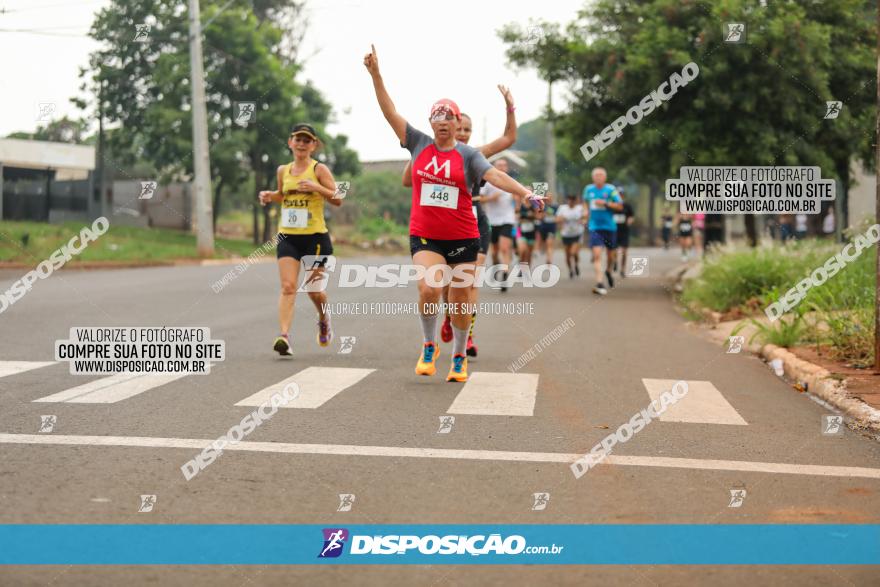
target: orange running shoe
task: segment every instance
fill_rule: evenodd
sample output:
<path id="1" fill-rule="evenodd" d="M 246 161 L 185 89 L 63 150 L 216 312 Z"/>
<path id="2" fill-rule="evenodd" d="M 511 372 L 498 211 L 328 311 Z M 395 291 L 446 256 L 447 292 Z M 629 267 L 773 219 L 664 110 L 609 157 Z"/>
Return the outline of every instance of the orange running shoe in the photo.
<path id="1" fill-rule="evenodd" d="M 422 352 L 419 357 L 415 370 L 416 375 L 433 376 L 436 371 L 436 360 L 439 353 L 439 346 L 434 342 L 424 343 Z"/>
<path id="2" fill-rule="evenodd" d="M 452 382 L 466 382 L 468 378 L 467 367 L 467 357 L 464 355 L 455 355 L 449 373 L 447 377 L 447 381 Z"/>

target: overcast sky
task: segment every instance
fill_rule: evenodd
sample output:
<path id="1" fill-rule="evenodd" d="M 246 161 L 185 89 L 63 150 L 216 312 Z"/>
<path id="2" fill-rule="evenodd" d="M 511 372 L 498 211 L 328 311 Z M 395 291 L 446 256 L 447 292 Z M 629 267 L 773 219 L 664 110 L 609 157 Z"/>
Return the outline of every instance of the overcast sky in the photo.
<path id="1" fill-rule="evenodd" d="M 309 4 L 310 24 L 301 55 L 309 57 L 304 74 L 333 104 L 338 122 L 330 127 L 330 132 L 346 134 L 363 161 L 405 157 L 375 101 L 370 79 L 361 62 L 371 43 L 375 42 L 386 85 L 400 112 L 417 126 L 426 129 L 430 103 L 441 97 L 453 98 L 473 118 L 475 143 L 481 143 L 485 134 L 491 139 L 503 132 L 505 109 L 495 84 L 509 85 L 515 97 L 519 122 L 539 116 L 546 100 L 546 85 L 530 70 L 516 72 L 505 64 L 504 46 L 495 32 L 509 21 L 527 27 L 531 18 L 567 23 L 573 19 L 585 0 L 554 0 L 550 3 L 521 0 L 448 0 L 440 4 L 401 0 L 311 0 Z M 79 89 L 78 69 L 86 65 L 89 52 L 97 46 L 86 35 L 97 10 L 109 4 L 107 0 L 0 0 L 0 77 L 3 81 L 3 107 L 0 111 L 0 137 L 19 130 L 32 131 L 37 125 L 38 103 L 55 103 L 55 117 L 81 115 L 68 101 Z M 454 36 L 441 43 L 435 40 L 452 30 Z M 459 20 L 450 20 L 448 15 L 460 15 Z M 11 32 L 19 28 L 35 32 Z"/>

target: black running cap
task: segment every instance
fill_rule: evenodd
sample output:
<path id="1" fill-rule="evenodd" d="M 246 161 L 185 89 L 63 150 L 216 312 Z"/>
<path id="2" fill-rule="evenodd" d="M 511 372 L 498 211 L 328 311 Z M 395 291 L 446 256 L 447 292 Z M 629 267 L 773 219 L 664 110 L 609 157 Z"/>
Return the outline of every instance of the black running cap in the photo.
<path id="1" fill-rule="evenodd" d="M 305 134 L 309 136 L 315 140 L 319 140 L 317 133 L 314 127 L 308 124 L 303 123 L 299 123 L 294 126 L 289 134 L 292 136 L 299 134 Z"/>

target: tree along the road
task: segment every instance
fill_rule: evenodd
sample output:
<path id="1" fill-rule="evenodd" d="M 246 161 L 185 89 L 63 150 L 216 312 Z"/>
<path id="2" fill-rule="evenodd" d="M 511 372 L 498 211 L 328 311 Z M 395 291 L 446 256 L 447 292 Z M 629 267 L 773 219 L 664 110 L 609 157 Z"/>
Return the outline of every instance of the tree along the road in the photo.
<path id="1" fill-rule="evenodd" d="M 316 89 L 295 80 L 302 67 L 295 50 L 304 30 L 303 3 L 278 0 L 220 2 L 202 0 L 207 105 L 215 206 L 219 210 L 222 190 L 250 184 L 250 177 L 257 188 L 274 187 L 276 166 L 291 159 L 286 143 L 290 127 L 298 121 L 309 121 L 321 132 L 331 116 L 331 107 Z M 188 178 L 193 172 L 190 104 L 187 11 L 186 0 L 146 0 L 136 3 L 114 0 L 96 16 L 90 35 L 103 44 L 91 57 L 91 68 L 82 72 L 97 100 L 99 84 L 103 84 L 104 115 L 109 124 L 122 126 L 115 134 L 116 152 L 150 160 L 166 179 Z M 357 156 L 346 146 L 346 137 L 328 138 L 322 157 L 335 166 L 334 172 L 357 172 Z M 241 126 L 234 119 L 236 102 L 255 102 L 256 120 Z M 135 41 L 136 25 L 149 24 L 148 37 L 141 42 Z M 268 240 L 271 231 L 267 207 L 263 214 L 262 240 Z M 261 239 L 254 205 L 254 241 Z M 123 165 L 132 161 L 107 161 L 107 165 Z M 246 194 L 251 204 L 255 194 Z"/>
<path id="2" fill-rule="evenodd" d="M 522 123 L 518 128 L 516 143 L 511 147 L 513 150 L 526 152 L 527 168 L 518 179 L 526 184 L 545 181 L 545 174 L 547 151 L 546 120 L 546 116 Z M 576 161 L 572 161 L 562 152 L 557 151 L 556 155 L 557 183 L 559 187 L 560 193 L 554 195 L 556 203 L 563 203 L 566 193 L 580 193 L 582 177 Z"/>
<path id="3" fill-rule="evenodd" d="M 25 139 L 78 144 L 94 144 L 94 136 L 88 136 L 88 122 L 81 119 L 72 119 L 65 116 L 59 119 L 48 122 L 44 125 L 39 125 L 34 132 L 28 132 L 20 131 L 9 134 L 7 138 Z"/>
<path id="4" fill-rule="evenodd" d="M 650 184 L 677 176 L 682 165 L 819 165 L 825 177 L 837 177 L 846 187 L 850 182 L 850 162 L 856 157 L 872 168 L 873 84 L 875 77 L 873 15 L 876 7 L 866 0 L 842 0 L 825 3 L 768 2 L 766 7 L 741 0 L 722 0 L 713 3 L 681 0 L 651 0 L 635 3 L 600 0 L 585 7 L 563 32 L 557 24 L 543 23 L 527 35 L 519 25 L 508 25 L 498 33 L 508 45 L 507 57 L 514 65 L 534 67 L 544 79 L 568 81 L 570 93 L 569 109 L 556 122 L 561 147 L 571 159 L 583 162 L 580 147 L 691 61 L 699 65 L 700 75 L 634 126 L 627 126 L 620 137 L 581 168 L 584 182 L 592 166 L 605 165 L 616 175 L 626 171 Z M 744 43 L 725 43 L 726 23 L 746 23 Z M 844 109 L 836 119 L 824 119 L 827 101 L 842 100 Z"/>

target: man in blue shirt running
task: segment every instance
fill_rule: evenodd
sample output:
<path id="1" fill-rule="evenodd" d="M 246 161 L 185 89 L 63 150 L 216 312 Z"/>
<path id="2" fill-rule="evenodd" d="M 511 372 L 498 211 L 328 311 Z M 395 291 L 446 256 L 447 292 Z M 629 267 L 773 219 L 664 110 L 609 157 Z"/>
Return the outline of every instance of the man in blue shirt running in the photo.
<path id="1" fill-rule="evenodd" d="M 614 288 L 614 281 L 611 272 L 615 260 L 616 238 L 617 227 L 614 218 L 614 212 L 619 212 L 623 210 L 623 203 L 614 185 L 606 183 L 607 175 L 604 168 L 598 167 L 592 170 L 593 183 L 585 187 L 583 193 L 583 199 L 587 205 L 589 217 L 588 227 L 589 231 L 589 245 L 591 249 L 596 283 L 592 291 L 599 295 L 606 295 L 608 291 L 604 288 L 601 253 L 605 248 L 607 258 L 604 276 L 607 280 L 609 287 Z"/>

